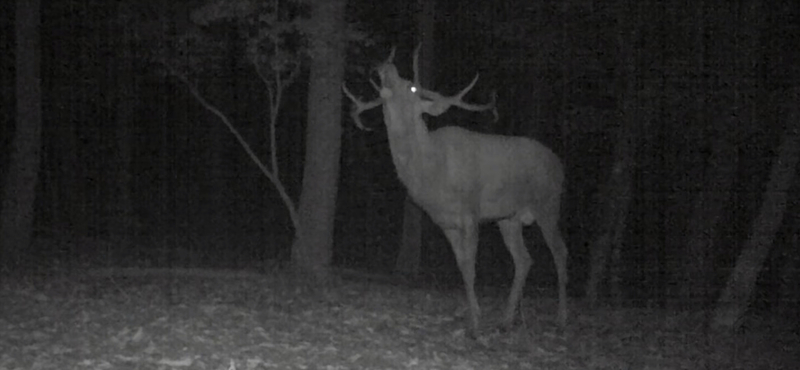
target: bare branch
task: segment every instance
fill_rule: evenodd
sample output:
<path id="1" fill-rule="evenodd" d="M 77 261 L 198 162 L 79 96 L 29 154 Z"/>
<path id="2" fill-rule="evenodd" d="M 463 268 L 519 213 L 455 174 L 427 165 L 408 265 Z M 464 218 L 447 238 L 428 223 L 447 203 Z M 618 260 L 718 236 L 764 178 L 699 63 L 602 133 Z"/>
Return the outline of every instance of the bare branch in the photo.
<path id="1" fill-rule="evenodd" d="M 375 80 L 369 79 L 370 83 L 377 92 L 380 92 L 381 87 L 377 84 L 373 81 Z"/>
<path id="2" fill-rule="evenodd" d="M 278 72 L 273 71 L 277 77 L 274 88 L 271 82 L 263 73 L 257 57 L 254 55 L 251 61 L 258 75 L 265 85 L 267 90 L 270 109 L 269 114 L 269 124 L 265 131 L 265 135 L 270 144 L 270 153 L 272 172 L 275 178 L 279 178 L 279 168 L 277 164 L 276 126 L 277 122 L 278 111 L 280 107 L 282 88 Z"/>
<path id="3" fill-rule="evenodd" d="M 419 90 L 421 87 L 419 76 L 419 55 L 421 48 L 422 44 L 420 42 L 415 49 L 413 53 L 413 83 Z M 430 81 L 427 82 L 430 83 Z"/>
<path id="4" fill-rule="evenodd" d="M 284 84 L 287 86 L 292 84 L 298 74 L 300 68 L 300 64 L 298 63 L 294 63 L 294 65 L 292 69 L 284 80 Z"/>
<path id="5" fill-rule="evenodd" d="M 278 191 L 281 198 L 285 203 L 291 219 L 296 230 L 300 227 L 298 214 L 294 203 L 278 177 L 267 168 L 240 133 L 233 125 L 225 114 L 215 106 L 205 99 L 194 84 L 183 74 L 177 72 L 169 66 L 166 66 L 170 71 L 177 78 L 184 84 L 199 103 L 209 111 L 218 117 L 234 136 L 251 159 L 261 171 L 272 183 Z"/>

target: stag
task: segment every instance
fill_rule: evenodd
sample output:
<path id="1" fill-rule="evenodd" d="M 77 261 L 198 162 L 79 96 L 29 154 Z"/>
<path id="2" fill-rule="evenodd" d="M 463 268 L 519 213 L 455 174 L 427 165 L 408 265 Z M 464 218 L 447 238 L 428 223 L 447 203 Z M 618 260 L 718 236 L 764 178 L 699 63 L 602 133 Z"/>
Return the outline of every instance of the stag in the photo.
<path id="1" fill-rule="evenodd" d="M 463 278 L 470 315 L 468 334 L 476 336 L 479 324 L 480 309 L 474 288 L 479 223 L 487 221 L 497 222 L 505 244 L 513 259 L 515 270 L 513 282 L 504 315 L 503 326 L 508 329 L 512 326 L 531 264 L 531 258 L 525 246 L 522 232 L 523 226 L 537 223 L 554 258 L 558 279 L 558 322 L 563 328 L 567 318 L 566 286 L 568 252 L 559 229 L 560 205 L 564 176 L 561 162 L 555 154 L 541 143 L 527 138 L 479 133 L 452 126 L 429 131 L 423 118 L 423 113 L 438 117 L 453 106 L 472 111 L 494 110 L 496 120 L 495 99 L 487 104 L 479 105 L 464 102 L 463 98 L 477 82 L 478 75 L 459 93 L 450 97 L 422 88 L 418 82 L 418 46 L 413 57 L 414 82 L 401 78 L 393 62 L 394 50 L 386 61 L 376 68 L 381 82 L 380 87 L 370 80 L 381 97 L 369 102 L 360 101 L 343 85 L 343 91 L 354 104 L 351 115 L 356 126 L 365 129 L 358 116 L 364 111 L 382 105 L 391 153 L 398 176 L 412 198 L 443 231 L 451 245 Z"/>

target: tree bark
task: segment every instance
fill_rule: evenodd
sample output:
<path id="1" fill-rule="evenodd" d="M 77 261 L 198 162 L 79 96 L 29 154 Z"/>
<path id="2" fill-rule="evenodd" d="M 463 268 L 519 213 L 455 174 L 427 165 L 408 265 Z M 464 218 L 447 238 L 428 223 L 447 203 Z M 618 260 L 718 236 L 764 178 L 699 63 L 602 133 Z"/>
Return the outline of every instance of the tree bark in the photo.
<path id="1" fill-rule="evenodd" d="M 10 161 L 2 196 L 2 209 L 0 213 L 0 239 L 2 246 L 0 258 L 7 268 L 20 267 L 23 253 L 29 246 L 32 240 L 36 192 L 40 163 L 42 114 L 41 103 L 40 52 L 40 0 L 16 0 L 16 102 L 17 116 Z"/>
<path id="2" fill-rule="evenodd" d="M 311 49 L 311 62 L 309 82 L 308 117 L 304 174 L 298 210 L 300 222 L 292 249 L 292 261 L 300 269 L 318 278 L 324 278 L 332 257 L 334 222 L 341 143 L 341 90 L 344 74 L 345 41 L 344 37 L 346 0 L 316 0 L 311 2 L 311 23 L 314 25 L 310 35 Z"/>
<path id="3" fill-rule="evenodd" d="M 613 266 L 616 270 L 621 268 L 619 251 L 612 254 L 612 249 L 620 249 L 627 224 L 627 215 L 632 197 L 631 190 L 633 170 L 632 157 L 633 148 L 629 140 L 619 139 L 615 164 L 608 182 L 600 192 L 598 199 L 605 202 L 602 223 L 591 249 L 591 261 L 589 278 L 586 287 L 586 295 L 590 304 L 594 306 L 599 300 L 601 285 L 605 279 L 609 254 L 616 257 Z M 611 279 L 612 283 L 619 284 L 619 272 L 615 271 Z M 620 133 L 618 137 L 623 138 L 626 134 Z M 620 289 L 612 287 L 612 291 Z M 625 131 L 621 126 L 619 131 Z"/>
<path id="4" fill-rule="evenodd" d="M 621 122 L 617 130 L 617 142 L 612 170 L 607 184 L 600 190 L 598 199 L 606 203 L 598 234 L 591 248 L 591 264 L 589 278 L 586 285 L 586 295 L 590 305 L 597 305 L 600 287 L 604 279 L 609 255 L 614 259 L 612 266 L 614 270 L 611 279 L 611 291 L 619 298 L 622 263 L 621 251 L 630 203 L 632 199 L 632 183 L 635 160 L 634 156 L 638 140 L 637 127 L 640 123 L 636 101 L 637 91 L 637 57 L 633 46 L 638 30 L 640 16 L 634 12 L 639 10 L 631 4 L 629 9 L 623 10 L 627 24 L 621 24 L 619 31 L 620 53 L 619 57 L 620 71 L 616 77 L 622 92 L 620 99 L 622 103 Z"/>
<path id="5" fill-rule="evenodd" d="M 720 135 L 713 146 L 711 157 L 708 162 L 704 182 L 704 190 L 697 195 L 691 220 L 688 225 L 688 236 L 682 272 L 680 300 L 685 309 L 697 305 L 702 306 L 708 303 L 712 268 L 708 264 L 714 239 L 719 221 L 730 197 L 730 192 L 735 178 L 738 161 L 738 148 L 735 144 L 734 133 Z M 735 127 L 721 127 L 720 133 L 725 133 Z M 725 123 L 722 126 L 732 126 Z"/>
<path id="6" fill-rule="evenodd" d="M 423 238 L 426 221 L 423 210 L 418 206 L 407 196 L 404 203 L 403 234 L 395 267 L 396 272 L 409 276 L 417 276 L 420 270 Z M 419 77 L 421 85 L 430 89 L 434 88 L 435 27 L 435 0 L 418 0 L 419 11 L 417 21 L 421 46 L 419 58 Z"/>
<path id="7" fill-rule="evenodd" d="M 725 138 L 717 140 L 712 151 L 712 155 L 705 167 L 705 178 L 702 184 L 707 190 L 698 192 L 694 200 L 694 207 L 686 231 L 688 236 L 679 258 L 680 264 L 675 272 L 678 293 L 674 297 L 673 307 L 687 308 L 692 306 L 704 297 L 708 289 L 706 275 L 706 263 L 716 224 L 715 214 L 721 211 L 724 204 L 724 199 L 712 199 L 712 192 L 717 189 L 710 184 L 718 180 L 724 183 L 724 171 L 715 167 L 719 160 L 725 160 L 719 157 L 725 150 Z M 693 3 L 696 26 L 694 37 L 694 72 L 697 77 L 694 86 L 694 120 L 693 124 L 699 127 L 706 127 L 706 99 L 708 92 L 708 86 L 704 78 L 705 74 L 705 0 L 700 0 Z"/>
<path id="8" fill-rule="evenodd" d="M 765 191 L 764 199 L 758 217 L 754 220 L 748 241 L 745 245 L 718 301 L 712 322 L 712 326 L 718 328 L 736 328 L 739 320 L 744 314 L 751 301 L 759 273 L 773 243 L 776 233 L 782 222 L 788 196 L 787 191 L 791 185 L 795 174 L 800 152 L 800 135 L 797 131 L 797 121 L 800 117 L 795 107 L 788 123 L 789 128 L 783 138 L 771 170 L 770 179 Z"/>
<path id="9" fill-rule="evenodd" d="M 778 309 L 782 311 L 796 314 L 800 314 L 795 308 L 800 306 L 800 255 L 796 252 L 800 238 L 800 234 L 795 233 L 791 238 L 791 242 L 785 246 L 781 257 L 781 261 L 778 265 L 780 277 L 779 279 L 780 283 L 778 295 L 779 299 Z"/>
<path id="10" fill-rule="evenodd" d="M 111 58 L 115 65 L 116 76 L 107 76 L 114 82 L 113 87 L 117 92 L 114 96 L 116 109 L 116 117 L 115 138 L 117 145 L 117 159 L 113 193 L 115 200 L 109 203 L 111 217 L 110 232 L 119 240 L 133 244 L 131 238 L 134 238 L 135 226 L 135 213 L 133 207 L 133 197 L 132 192 L 134 179 L 132 167 L 133 163 L 132 130 L 134 117 L 138 107 L 141 87 L 135 71 L 136 65 L 130 31 L 123 30 L 122 52 L 118 58 Z M 111 44 L 109 39 L 106 44 Z"/>

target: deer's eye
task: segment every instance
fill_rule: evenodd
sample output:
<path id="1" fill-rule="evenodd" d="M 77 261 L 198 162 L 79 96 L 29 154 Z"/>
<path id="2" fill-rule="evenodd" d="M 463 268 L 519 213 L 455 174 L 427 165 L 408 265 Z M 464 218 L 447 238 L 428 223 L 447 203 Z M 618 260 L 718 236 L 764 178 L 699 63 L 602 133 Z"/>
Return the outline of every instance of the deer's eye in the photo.
<path id="1" fill-rule="evenodd" d="M 416 86 L 413 86 L 413 85 L 409 87 L 409 89 L 412 93 L 416 93 L 417 91 L 417 90 Z"/>

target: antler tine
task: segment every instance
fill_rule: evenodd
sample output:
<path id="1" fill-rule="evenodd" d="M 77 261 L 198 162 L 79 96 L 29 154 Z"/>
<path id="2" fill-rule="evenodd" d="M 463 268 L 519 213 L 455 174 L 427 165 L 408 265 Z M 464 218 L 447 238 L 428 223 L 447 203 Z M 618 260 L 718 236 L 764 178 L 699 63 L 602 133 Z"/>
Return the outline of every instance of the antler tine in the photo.
<path id="1" fill-rule="evenodd" d="M 476 73 L 476 75 L 470 83 L 469 85 L 464 88 L 464 89 L 454 96 L 452 98 L 460 101 L 463 97 L 467 93 L 472 89 L 478 80 L 479 78 L 479 73 Z"/>
<path id="2" fill-rule="evenodd" d="M 393 59 L 395 55 L 396 47 L 397 46 L 393 46 L 390 53 L 389 57 L 387 59 L 383 64 L 389 64 L 393 63 Z"/>
<path id="3" fill-rule="evenodd" d="M 475 104 L 470 104 L 463 101 L 463 96 L 467 94 L 473 87 L 476 83 L 479 77 L 479 74 L 476 75 L 470 84 L 460 92 L 456 95 L 452 97 L 452 104 L 466 110 L 475 111 L 481 111 L 489 109 L 495 108 L 495 95 L 494 93 L 492 99 L 489 103 L 481 105 Z"/>
<path id="4" fill-rule="evenodd" d="M 381 87 L 376 83 L 375 83 L 373 79 L 369 78 L 370 83 L 376 91 L 380 92 Z"/>
<path id="5" fill-rule="evenodd" d="M 470 104 L 462 101 L 463 97 L 473 88 L 479 78 L 479 74 L 476 75 L 469 85 L 455 95 L 449 97 L 445 97 L 436 92 L 424 89 L 420 89 L 421 93 L 432 100 L 441 101 L 449 105 L 454 105 L 463 109 L 473 111 L 481 111 L 490 109 L 495 106 L 495 95 L 489 103 L 481 105 L 475 104 Z"/>
<path id="6" fill-rule="evenodd" d="M 425 96 L 432 100 L 445 102 L 450 105 L 454 105 L 462 107 L 462 105 L 471 106 L 468 104 L 460 101 L 467 92 L 474 86 L 477 81 L 479 76 L 477 74 L 469 85 L 457 94 L 450 97 L 446 97 L 437 92 L 428 90 L 423 88 L 419 88 L 420 93 Z M 475 109 L 470 109 L 464 106 L 464 109 L 475 110 L 483 110 L 479 108 Z M 482 108 L 487 110 L 488 108 Z"/>
<path id="7" fill-rule="evenodd" d="M 392 46 L 392 48 L 390 54 L 386 60 L 370 69 L 371 72 L 378 71 L 385 66 L 393 63 L 393 59 L 395 55 L 396 47 L 397 46 Z M 374 84 L 373 82 L 373 86 L 375 86 Z"/>
<path id="8" fill-rule="evenodd" d="M 465 95 L 474 87 L 479 77 L 477 74 L 470 84 L 456 95 L 449 97 L 445 97 L 438 93 L 423 88 L 419 88 L 419 93 L 423 96 L 437 103 L 427 109 L 426 113 L 433 115 L 438 115 L 449 109 L 450 106 L 456 106 L 466 110 L 475 111 L 482 111 L 492 109 L 496 121 L 500 119 L 495 107 L 496 101 L 496 94 L 492 94 L 492 99 L 489 103 L 480 105 L 467 103 L 462 100 Z"/>
<path id="9" fill-rule="evenodd" d="M 413 83 L 418 89 L 422 86 L 420 86 L 419 73 L 419 54 L 421 49 L 422 43 L 420 42 L 416 47 L 413 53 Z"/>
<path id="10" fill-rule="evenodd" d="M 342 88 L 343 91 L 354 104 L 353 108 L 351 110 L 351 116 L 356 126 L 365 131 L 372 131 L 372 129 L 366 128 L 362 123 L 359 117 L 360 113 L 367 110 L 372 109 L 379 106 L 383 103 L 383 99 L 379 98 L 372 101 L 366 103 L 361 101 L 357 98 L 348 90 L 343 83 Z"/>

